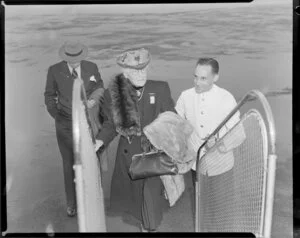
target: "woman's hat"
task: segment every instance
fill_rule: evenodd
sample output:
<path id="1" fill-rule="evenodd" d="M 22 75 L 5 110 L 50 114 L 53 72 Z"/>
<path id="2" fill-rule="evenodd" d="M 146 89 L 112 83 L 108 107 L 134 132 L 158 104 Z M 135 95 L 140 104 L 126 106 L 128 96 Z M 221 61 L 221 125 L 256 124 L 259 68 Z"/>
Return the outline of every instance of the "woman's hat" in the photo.
<path id="1" fill-rule="evenodd" d="M 88 54 L 88 47 L 78 42 L 66 42 L 64 45 L 63 44 L 59 50 L 59 54 L 62 59 L 70 63 L 80 62 L 82 60 L 86 58 Z"/>
<path id="2" fill-rule="evenodd" d="M 129 49 L 127 50 L 117 57 L 117 64 L 123 68 L 142 69 L 146 67 L 149 63 L 151 59 L 150 56 L 150 54 L 148 50 L 144 48 L 136 48 L 132 49 Z"/>

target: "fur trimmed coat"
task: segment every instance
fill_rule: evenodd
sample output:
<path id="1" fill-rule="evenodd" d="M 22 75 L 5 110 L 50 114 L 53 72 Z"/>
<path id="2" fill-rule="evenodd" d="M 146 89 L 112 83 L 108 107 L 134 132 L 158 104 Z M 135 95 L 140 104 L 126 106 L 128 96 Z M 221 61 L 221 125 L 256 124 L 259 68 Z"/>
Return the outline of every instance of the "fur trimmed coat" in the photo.
<path id="1" fill-rule="evenodd" d="M 142 136 L 143 128 L 151 123 L 161 113 L 167 111 L 171 111 L 175 112 L 174 104 L 168 83 L 163 81 L 159 81 L 147 80 L 139 98 L 136 91 L 130 82 L 122 73 L 113 78 L 104 93 L 104 103 L 102 108 L 104 121 L 102 127 L 96 138 L 102 140 L 105 147 L 118 135 L 120 135 L 115 164 L 111 185 L 111 195 L 110 197 L 111 211 L 129 213 L 142 222 L 146 229 L 156 229 L 162 219 L 162 215 L 163 207 L 166 202 L 164 196 L 164 187 L 160 177 L 155 177 L 132 181 L 128 173 L 133 155 L 143 153 L 143 148 L 142 141 L 144 137 Z"/>

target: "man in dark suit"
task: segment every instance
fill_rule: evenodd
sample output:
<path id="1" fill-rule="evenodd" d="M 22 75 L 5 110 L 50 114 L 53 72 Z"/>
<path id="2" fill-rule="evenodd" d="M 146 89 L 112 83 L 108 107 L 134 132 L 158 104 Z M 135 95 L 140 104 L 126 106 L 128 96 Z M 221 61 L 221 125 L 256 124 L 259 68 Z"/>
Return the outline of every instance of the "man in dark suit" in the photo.
<path id="1" fill-rule="evenodd" d="M 115 76 L 111 81 L 107 90 L 105 90 L 103 107 L 104 117 L 104 121 L 102 129 L 96 137 L 96 151 L 100 146 L 102 150 L 110 143 L 117 134 L 121 135 L 118 146 L 114 172 L 112 178 L 110 207 L 112 211 L 131 214 L 141 225 L 141 231 L 154 231 L 161 224 L 163 207 L 168 205 L 163 194 L 163 186 L 160 177 L 154 177 L 132 181 L 129 176 L 128 171 L 133 155 L 138 154 L 143 152 L 143 142 L 146 138 L 143 134 L 143 128 L 154 120 L 161 113 L 165 111 L 171 111 L 175 112 L 174 103 L 171 97 L 170 89 L 168 83 L 163 81 L 159 81 L 147 80 L 147 66 L 150 61 L 150 54 L 145 48 L 127 50 L 117 58 L 118 65 L 121 66 L 122 73 Z"/>
<path id="2" fill-rule="evenodd" d="M 73 166 L 74 160 L 73 149 L 72 126 L 72 92 L 74 79 L 80 78 L 83 82 L 88 100 L 88 107 L 90 108 L 97 105 L 104 93 L 103 84 L 97 65 L 94 63 L 84 60 L 88 54 L 88 50 L 85 45 L 75 42 L 67 42 L 59 49 L 59 54 L 63 61 L 49 67 L 47 77 L 45 92 L 45 104 L 50 115 L 55 119 L 56 133 L 58 144 L 63 161 L 64 179 L 67 204 L 67 212 L 68 216 L 74 216 L 76 213 L 76 198 Z"/>

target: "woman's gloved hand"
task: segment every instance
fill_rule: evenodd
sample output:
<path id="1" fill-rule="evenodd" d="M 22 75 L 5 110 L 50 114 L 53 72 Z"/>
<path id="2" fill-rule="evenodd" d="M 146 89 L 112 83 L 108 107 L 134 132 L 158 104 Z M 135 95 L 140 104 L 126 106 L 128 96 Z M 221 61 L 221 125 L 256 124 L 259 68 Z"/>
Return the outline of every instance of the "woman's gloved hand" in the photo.
<path id="1" fill-rule="evenodd" d="M 95 100 L 92 99 L 87 101 L 87 107 L 89 108 L 93 108 L 91 107 L 95 106 L 96 103 Z"/>
<path id="2" fill-rule="evenodd" d="M 153 146 L 148 139 L 143 133 L 141 136 L 141 146 L 144 153 L 151 152 L 149 151 L 153 150 Z"/>
<path id="3" fill-rule="evenodd" d="M 101 140 L 96 140 L 94 145 L 96 153 L 103 145 L 103 141 Z"/>

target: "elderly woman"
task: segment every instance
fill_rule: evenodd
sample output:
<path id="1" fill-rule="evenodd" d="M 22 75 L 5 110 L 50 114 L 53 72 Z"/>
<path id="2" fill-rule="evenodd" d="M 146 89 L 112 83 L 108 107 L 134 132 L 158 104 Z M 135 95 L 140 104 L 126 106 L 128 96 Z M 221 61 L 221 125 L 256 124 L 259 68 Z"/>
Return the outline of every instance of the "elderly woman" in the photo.
<path id="1" fill-rule="evenodd" d="M 127 50 L 117 58 L 117 64 L 121 67 L 122 73 L 115 76 L 110 83 L 104 94 L 104 102 L 103 106 L 104 118 L 103 127 L 101 131 L 96 137 L 97 141 L 96 148 L 104 149 L 113 139 L 117 134 L 121 135 L 119 142 L 111 187 L 111 209 L 115 211 L 130 213 L 140 222 L 142 231 L 155 231 L 161 222 L 163 207 L 167 207 L 167 203 L 164 197 L 163 185 L 160 177 L 154 177 L 132 181 L 129 175 L 128 171 L 134 154 L 138 154 L 143 152 L 143 142 L 146 137 L 143 134 L 143 128 L 154 120 L 161 113 L 165 111 L 171 111 L 175 112 L 173 99 L 172 100 L 169 86 L 167 82 L 159 81 L 147 80 L 147 67 L 150 61 L 150 55 L 148 51 L 143 48 Z"/>

